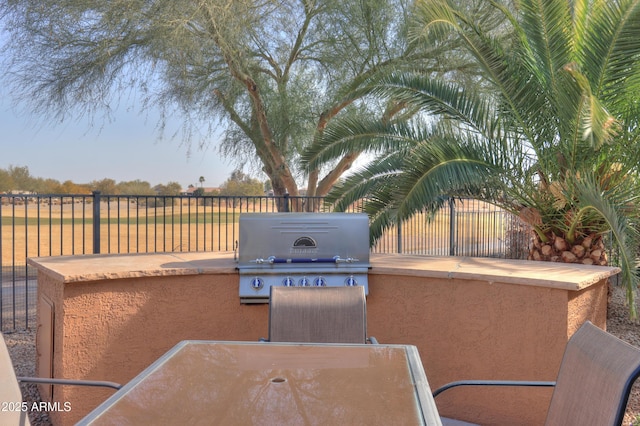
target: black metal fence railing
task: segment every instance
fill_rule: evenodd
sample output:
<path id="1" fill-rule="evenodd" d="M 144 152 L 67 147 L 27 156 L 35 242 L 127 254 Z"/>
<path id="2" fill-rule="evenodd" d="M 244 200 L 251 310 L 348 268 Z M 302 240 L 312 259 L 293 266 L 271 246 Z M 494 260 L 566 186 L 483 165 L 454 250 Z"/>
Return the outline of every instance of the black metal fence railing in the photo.
<path id="1" fill-rule="evenodd" d="M 88 195 L 66 195 L 0 194 L 0 330 L 5 331 L 28 328 L 33 325 L 36 301 L 36 274 L 27 264 L 27 258 L 34 257 L 91 254 L 193 251 L 232 251 L 238 238 L 239 215 L 246 212 L 311 211 L 330 212 L 331 208 L 322 198 L 304 197 L 131 196 L 104 195 L 96 192 Z M 524 258 L 528 254 L 529 231 L 518 219 L 494 206 L 473 200 L 451 200 L 448 206 L 432 216 L 420 212 L 411 219 L 387 231 L 371 250 L 375 253 L 405 253 L 438 256 L 466 256 Z M 362 211 L 362 205 L 353 205 L 350 211 Z"/>

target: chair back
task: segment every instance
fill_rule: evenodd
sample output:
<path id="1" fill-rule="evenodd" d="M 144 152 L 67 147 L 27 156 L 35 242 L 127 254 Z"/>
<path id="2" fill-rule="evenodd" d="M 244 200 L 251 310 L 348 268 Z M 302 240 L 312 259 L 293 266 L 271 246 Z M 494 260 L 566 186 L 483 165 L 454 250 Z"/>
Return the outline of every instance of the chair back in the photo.
<path id="1" fill-rule="evenodd" d="M 366 302 L 364 288 L 360 286 L 348 287 L 286 287 L 271 287 L 270 294 L 269 323 L 269 340 L 273 342 L 332 343 L 366 343 Z"/>
<path id="2" fill-rule="evenodd" d="M 561 364 L 545 425 L 621 425 L 632 385 L 640 373 L 640 350 L 602 330 L 587 321 L 569 340 Z"/>

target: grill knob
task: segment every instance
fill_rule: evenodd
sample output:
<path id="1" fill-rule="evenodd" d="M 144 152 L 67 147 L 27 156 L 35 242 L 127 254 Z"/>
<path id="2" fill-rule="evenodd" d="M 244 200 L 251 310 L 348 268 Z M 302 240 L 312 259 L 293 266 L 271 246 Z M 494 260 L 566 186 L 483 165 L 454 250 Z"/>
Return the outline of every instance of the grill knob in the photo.
<path id="1" fill-rule="evenodd" d="M 348 286 L 357 286 L 357 281 L 354 276 L 349 276 L 349 277 L 345 279 L 345 285 Z"/>
<path id="2" fill-rule="evenodd" d="M 256 277 L 251 281 L 251 285 L 253 289 L 258 290 L 262 289 L 264 287 L 264 283 L 262 279 L 258 277 Z"/>
<path id="3" fill-rule="evenodd" d="M 299 286 L 310 286 L 310 282 L 308 278 L 306 277 L 304 277 L 299 280 Z"/>
<path id="4" fill-rule="evenodd" d="M 321 277 L 317 277 L 314 281 L 314 285 L 320 287 L 326 286 L 327 285 L 326 280 L 324 277 L 320 276 Z"/>
<path id="5" fill-rule="evenodd" d="M 295 281 L 294 279 L 290 277 L 286 277 L 283 281 L 283 286 L 288 287 L 295 286 Z"/>

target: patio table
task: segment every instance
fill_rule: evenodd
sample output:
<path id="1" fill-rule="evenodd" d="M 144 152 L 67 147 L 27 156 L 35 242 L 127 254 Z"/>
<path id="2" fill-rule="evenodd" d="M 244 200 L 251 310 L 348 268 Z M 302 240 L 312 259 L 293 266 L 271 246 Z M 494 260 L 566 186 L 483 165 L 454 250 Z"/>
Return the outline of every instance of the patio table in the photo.
<path id="1" fill-rule="evenodd" d="M 80 421 L 79 425 L 172 424 L 206 425 L 213 424 L 348 424 L 441 425 L 440 419 L 416 347 L 409 345 L 303 344 L 285 343 L 199 341 L 183 341 L 178 344 Z"/>

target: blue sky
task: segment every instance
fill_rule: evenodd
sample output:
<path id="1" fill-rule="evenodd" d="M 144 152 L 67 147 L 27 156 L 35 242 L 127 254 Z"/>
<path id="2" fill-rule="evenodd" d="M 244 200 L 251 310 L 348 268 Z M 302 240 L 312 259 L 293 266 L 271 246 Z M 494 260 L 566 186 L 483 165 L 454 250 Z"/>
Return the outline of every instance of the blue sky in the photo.
<path id="1" fill-rule="evenodd" d="M 224 183 L 234 168 L 228 160 L 219 158 L 216 140 L 212 140 L 208 149 L 201 150 L 194 146 L 189 157 L 186 146 L 181 146 L 181 135 L 171 139 L 171 132 L 180 127 L 179 117 L 167 125 L 168 135 L 161 139 L 157 127 L 159 114 L 155 110 L 141 116 L 134 107 L 134 112 L 126 111 L 126 105 L 113 113 L 113 119 L 105 123 L 98 117 L 93 127 L 87 119 L 71 119 L 61 123 L 43 121 L 40 117 L 24 112 L 22 104 L 16 107 L 0 77 L 0 168 L 5 169 L 11 166 L 28 166 L 31 176 L 81 183 L 110 178 L 119 182 L 139 179 L 148 182 L 152 185 L 178 182 L 185 188 L 190 184 L 197 184 L 200 176 L 205 178 L 204 186 L 214 187 Z"/>

